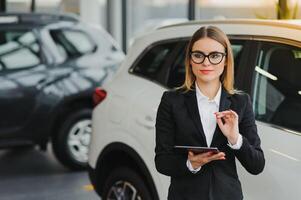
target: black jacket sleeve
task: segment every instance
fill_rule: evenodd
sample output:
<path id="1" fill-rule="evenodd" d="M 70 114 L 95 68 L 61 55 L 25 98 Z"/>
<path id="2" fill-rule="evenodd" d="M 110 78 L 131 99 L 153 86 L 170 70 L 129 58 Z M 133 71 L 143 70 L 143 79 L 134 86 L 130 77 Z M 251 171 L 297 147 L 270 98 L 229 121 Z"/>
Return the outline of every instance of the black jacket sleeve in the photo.
<path id="1" fill-rule="evenodd" d="M 249 95 L 244 95 L 246 104 L 245 103 L 245 108 L 244 110 L 242 119 L 239 125 L 239 131 L 243 138 L 243 140 L 242 147 L 238 150 L 234 150 L 236 156 L 245 169 L 250 173 L 255 175 L 261 173 L 263 170 L 265 165 L 265 161 L 264 154 L 260 146 L 261 142 L 257 132 L 257 127 L 255 123 L 255 119 L 251 101 Z"/>
<path id="2" fill-rule="evenodd" d="M 174 120 L 173 119 L 172 106 L 171 102 L 172 98 L 172 92 L 164 92 L 163 96 L 162 96 L 160 104 L 158 108 L 156 120 L 156 132 L 155 163 L 157 171 L 165 175 L 173 177 L 183 176 L 189 174 L 190 174 L 188 169 L 186 165 L 187 160 L 187 156 L 179 154 L 175 154 L 173 149 L 175 142 L 175 133 L 176 129 Z"/>

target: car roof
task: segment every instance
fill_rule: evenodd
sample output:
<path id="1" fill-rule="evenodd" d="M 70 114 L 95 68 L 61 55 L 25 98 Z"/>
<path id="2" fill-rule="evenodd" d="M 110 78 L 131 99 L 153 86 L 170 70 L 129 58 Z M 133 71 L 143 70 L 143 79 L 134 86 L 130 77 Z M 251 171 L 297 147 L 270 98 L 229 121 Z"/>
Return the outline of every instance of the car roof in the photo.
<path id="1" fill-rule="evenodd" d="M 261 37 L 261 39 L 268 38 L 281 38 L 295 42 L 301 42 L 301 20 L 271 20 L 249 19 L 225 19 L 219 20 L 215 19 L 213 20 L 201 20 L 179 23 L 161 27 L 136 38 L 135 42 L 142 40 L 142 43 L 148 45 L 157 41 L 161 41 L 165 40 L 185 38 L 190 38 L 192 34 L 202 26 L 207 26 L 211 25 L 216 26 L 223 30 L 226 34 L 232 37 L 247 37 L 251 39 L 255 37 Z"/>
<path id="2" fill-rule="evenodd" d="M 223 19 L 221 20 L 197 20 L 169 25 L 158 28 L 159 29 L 164 29 L 172 27 L 186 26 L 197 25 L 204 25 L 208 24 L 212 25 L 217 24 L 235 24 L 250 25 L 269 26 L 277 27 L 281 27 L 300 30 L 301 28 L 301 20 L 273 20 L 253 19 Z"/>
<path id="3" fill-rule="evenodd" d="M 70 14 L 61 14 L 41 13 L 31 13 L 13 12 L 11 12 L 6 13 L 0 13 L 0 26 L 15 25 L 23 25 L 23 24 L 35 26 L 41 26 L 64 21 L 69 22 L 78 22 L 79 20 L 76 15 Z"/>

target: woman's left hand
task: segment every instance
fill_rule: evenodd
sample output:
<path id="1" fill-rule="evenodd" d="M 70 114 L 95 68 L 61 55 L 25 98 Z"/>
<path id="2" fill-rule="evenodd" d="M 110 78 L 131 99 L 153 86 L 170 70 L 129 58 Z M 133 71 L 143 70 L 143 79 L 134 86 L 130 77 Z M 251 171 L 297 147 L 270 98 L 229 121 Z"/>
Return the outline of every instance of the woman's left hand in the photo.
<path id="1" fill-rule="evenodd" d="M 238 137 L 239 133 L 238 122 L 238 116 L 236 112 L 232 110 L 227 110 L 225 111 L 213 113 L 217 116 L 216 117 L 217 123 L 220 129 L 227 139 L 232 145 L 236 144 Z M 225 123 L 223 123 L 222 119 L 223 119 Z"/>

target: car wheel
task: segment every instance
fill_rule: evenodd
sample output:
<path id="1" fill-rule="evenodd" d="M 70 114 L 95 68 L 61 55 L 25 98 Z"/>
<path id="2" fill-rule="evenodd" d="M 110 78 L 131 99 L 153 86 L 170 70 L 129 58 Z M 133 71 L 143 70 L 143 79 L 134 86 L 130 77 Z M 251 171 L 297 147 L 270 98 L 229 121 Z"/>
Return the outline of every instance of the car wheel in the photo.
<path id="1" fill-rule="evenodd" d="M 57 135 L 53 138 L 52 144 L 53 146 L 53 150 L 58 160 L 64 165 L 68 167 L 73 170 L 79 170 L 87 168 L 88 156 L 88 150 L 90 143 L 92 127 L 92 123 L 91 119 L 92 111 L 91 109 L 82 109 L 67 116 L 65 122 L 61 125 Z"/>
<path id="2" fill-rule="evenodd" d="M 125 167 L 121 167 L 123 168 L 118 168 L 113 171 L 109 176 L 105 182 L 104 186 L 103 195 L 102 195 L 105 200 L 118 200 L 122 199 L 141 200 L 150 200 L 152 199 L 148 190 L 143 180 L 137 173 L 130 169 Z"/>

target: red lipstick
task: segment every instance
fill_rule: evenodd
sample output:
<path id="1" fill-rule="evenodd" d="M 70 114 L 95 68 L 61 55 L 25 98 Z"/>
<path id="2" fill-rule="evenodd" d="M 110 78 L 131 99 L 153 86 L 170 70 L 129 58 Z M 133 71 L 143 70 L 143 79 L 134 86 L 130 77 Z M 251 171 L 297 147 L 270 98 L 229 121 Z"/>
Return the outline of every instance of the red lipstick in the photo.
<path id="1" fill-rule="evenodd" d="M 200 72 L 204 74 L 208 74 L 214 70 L 200 70 Z"/>

